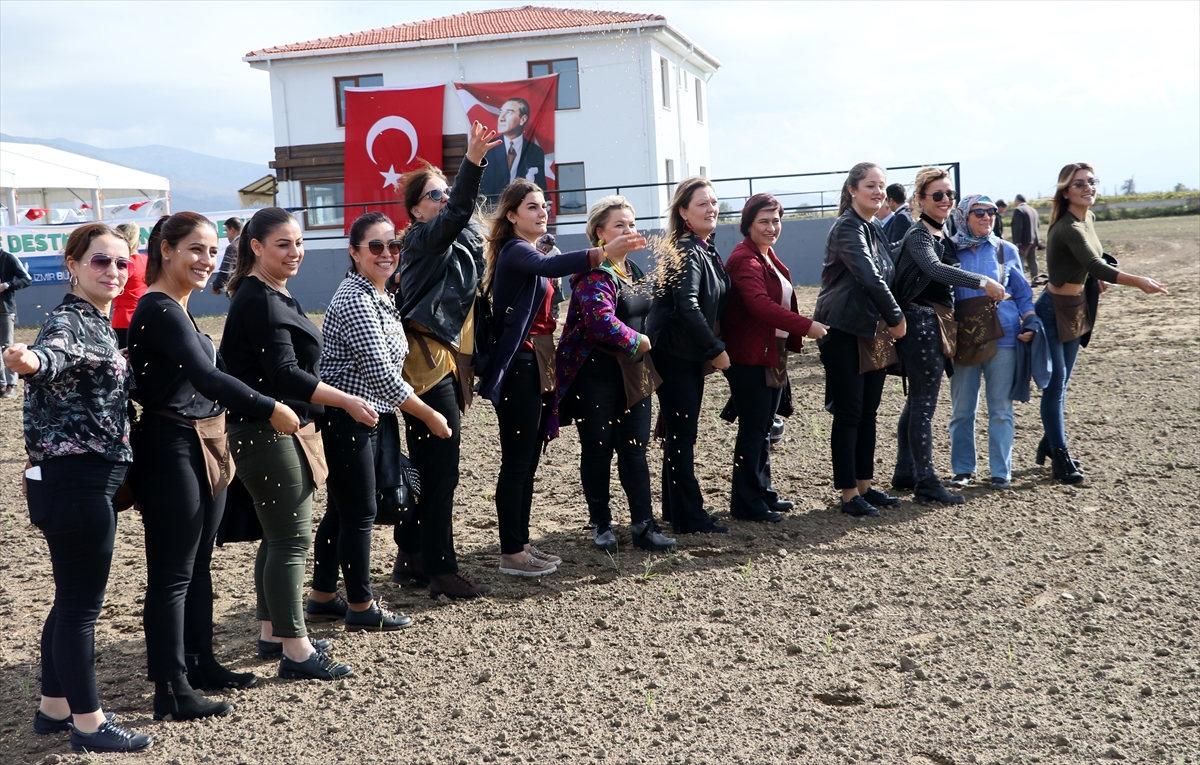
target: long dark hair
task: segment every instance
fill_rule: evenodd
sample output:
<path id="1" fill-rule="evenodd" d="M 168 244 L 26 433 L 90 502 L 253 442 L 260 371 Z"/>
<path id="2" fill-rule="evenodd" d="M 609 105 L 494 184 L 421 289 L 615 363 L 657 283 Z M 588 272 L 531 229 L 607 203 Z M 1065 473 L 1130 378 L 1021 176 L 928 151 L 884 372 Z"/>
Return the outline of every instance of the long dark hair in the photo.
<path id="1" fill-rule="evenodd" d="M 515 226 L 507 217 L 508 212 L 515 212 L 528 194 L 535 192 L 542 193 L 542 189 L 528 179 L 518 178 L 508 185 L 501 194 L 497 206 L 488 219 L 488 231 L 485 251 L 486 269 L 483 282 L 485 292 L 490 291 L 500 250 L 510 240 L 516 237 Z"/>
<path id="2" fill-rule="evenodd" d="M 195 212 L 186 211 L 160 217 L 153 228 L 147 240 L 147 260 L 144 279 L 147 285 L 152 285 L 159 278 L 162 268 L 162 244 L 166 244 L 172 249 L 178 247 L 181 240 L 202 226 L 212 227 L 215 233 L 216 228 L 212 221 Z"/>
<path id="3" fill-rule="evenodd" d="M 880 168 L 876 164 L 868 162 L 861 162 L 852 167 L 842 188 L 839 201 L 838 214 L 840 216 L 850 209 L 853 199 L 849 189 L 857 189 L 859 184 L 872 169 Z"/>
<path id="4" fill-rule="evenodd" d="M 237 264 L 225 288 L 227 294 L 232 298 L 243 279 L 251 273 L 257 261 L 251 245 L 252 241 L 266 242 L 275 229 L 290 222 L 296 224 L 296 219 L 290 212 L 278 207 L 266 207 L 257 211 L 244 228 L 238 241 Z"/>
<path id="5" fill-rule="evenodd" d="M 708 179 L 701 176 L 694 176 L 681 181 L 678 185 L 671 201 L 668 228 L 670 243 L 676 243 L 685 235 L 685 222 L 681 214 L 681 210 L 689 206 L 696 191 L 703 187 L 713 188 L 711 183 Z"/>
<path id="6" fill-rule="evenodd" d="M 351 226 L 349 237 L 349 244 L 352 249 L 362 244 L 368 229 L 379 223 L 386 223 L 394 228 L 394 223 L 388 216 L 379 211 L 370 211 L 357 218 Z M 351 254 L 348 273 L 357 273 L 356 264 Z"/>

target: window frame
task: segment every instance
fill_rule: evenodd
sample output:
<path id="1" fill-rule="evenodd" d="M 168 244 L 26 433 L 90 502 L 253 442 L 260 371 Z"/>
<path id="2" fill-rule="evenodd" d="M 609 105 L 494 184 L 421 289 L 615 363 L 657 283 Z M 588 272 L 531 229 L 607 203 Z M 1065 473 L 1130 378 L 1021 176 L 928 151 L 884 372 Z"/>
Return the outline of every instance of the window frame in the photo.
<path id="1" fill-rule="evenodd" d="M 696 100 L 696 119 L 699 124 L 705 124 L 704 113 L 704 99 L 702 93 L 702 86 L 701 81 L 697 76 L 695 88 Z"/>
<path id="2" fill-rule="evenodd" d="M 546 76 L 556 73 L 554 69 L 554 63 L 564 61 L 575 61 L 576 91 L 577 106 L 560 107 L 557 101 L 560 93 L 556 95 L 555 111 L 576 111 L 582 109 L 582 105 L 579 61 L 578 57 L 563 57 L 565 58 L 546 59 L 527 61 L 527 77 L 534 78 L 533 66 L 543 65 L 547 67 L 547 74 L 538 76 Z"/>
<path id="3" fill-rule="evenodd" d="M 312 185 L 325 185 L 339 184 L 343 185 L 343 204 L 345 200 L 345 179 L 331 177 L 323 179 L 315 179 L 299 181 L 301 190 L 302 202 L 304 209 L 304 231 L 340 230 L 345 228 L 345 208 L 341 208 L 342 222 L 325 225 L 311 225 L 309 216 L 308 187 Z"/>
<path id="4" fill-rule="evenodd" d="M 674 158 L 665 158 L 665 182 L 669 184 L 675 183 L 675 177 Z"/>
<path id="5" fill-rule="evenodd" d="M 661 107 L 669 111 L 671 110 L 670 86 L 671 82 L 670 73 L 670 61 L 664 56 L 660 56 L 660 80 L 662 91 L 660 102 Z"/>
<path id="6" fill-rule="evenodd" d="M 563 188 L 576 188 L 562 183 L 563 172 L 564 168 L 578 166 L 585 181 L 578 188 L 586 188 L 586 173 L 585 162 L 555 162 L 555 168 L 558 185 Z M 574 192 L 582 198 L 582 204 L 580 209 L 576 211 L 564 211 L 563 193 L 556 194 L 556 209 L 558 215 L 586 215 L 588 211 L 587 196 L 586 191 Z"/>
<path id="7" fill-rule="evenodd" d="M 342 99 L 342 92 L 345 87 L 360 87 L 359 82 L 361 78 L 378 77 L 382 80 L 384 74 L 380 73 L 373 74 L 364 74 L 345 76 L 335 76 L 333 79 L 334 86 L 335 106 L 336 124 L 338 128 L 345 128 L 345 115 L 343 114 Z M 349 83 L 354 82 L 341 87 L 338 86 L 344 82 Z"/>

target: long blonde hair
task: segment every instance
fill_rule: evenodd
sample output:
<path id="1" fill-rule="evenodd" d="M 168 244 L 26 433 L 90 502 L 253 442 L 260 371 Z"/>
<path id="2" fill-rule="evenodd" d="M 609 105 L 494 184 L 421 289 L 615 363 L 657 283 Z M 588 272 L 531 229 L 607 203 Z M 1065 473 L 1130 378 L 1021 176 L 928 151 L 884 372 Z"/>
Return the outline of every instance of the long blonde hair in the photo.
<path id="1" fill-rule="evenodd" d="M 1061 170 L 1058 178 L 1056 191 L 1052 201 L 1049 221 L 1049 225 L 1053 225 L 1063 213 L 1067 211 L 1069 204 L 1066 195 L 1076 173 L 1083 169 L 1095 173 L 1094 167 L 1088 163 L 1078 162 L 1065 165 Z"/>
<path id="2" fill-rule="evenodd" d="M 910 201 L 911 208 L 919 214 L 924 211 L 918 200 L 925 195 L 925 190 L 931 183 L 943 179 L 949 179 L 950 175 L 944 168 L 928 166 L 920 169 L 916 175 L 913 191 Z"/>
<path id="3" fill-rule="evenodd" d="M 499 253 L 506 243 L 517 236 L 514 224 L 506 218 L 509 212 L 515 212 L 528 194 L 535 192 L 542 193 L 542 189 L 528 179 L 518 178 L 508 185 L 501 194 L 496 207 L 489 217 L 485 251 L 486 268 L 483 280 L 484 293 L 490 292 Z"/>

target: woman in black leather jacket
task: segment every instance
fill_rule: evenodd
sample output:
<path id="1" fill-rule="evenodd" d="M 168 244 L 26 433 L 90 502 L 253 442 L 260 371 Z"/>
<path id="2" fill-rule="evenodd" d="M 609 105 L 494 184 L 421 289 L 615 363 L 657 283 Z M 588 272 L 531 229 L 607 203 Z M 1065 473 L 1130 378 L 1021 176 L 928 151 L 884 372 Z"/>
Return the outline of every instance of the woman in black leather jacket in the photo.
<path id="1" fill-rule="evenodd" d="M 886 376 L 885 369 L 860 373 L 859 338 L 874 339 L 881 318 L 893 339 L 903 338 L 906 330 L 904 315 L 888 287 L 894 271 L 891 257 L 880 230 L 871 220 L 886 198 L 886 177 L 883 169 L 871 163 L 859 163 L 852 168 L 840 194 L 839 215 L 827 238 L 821 285 L 812 319 L 830 326 L 827 335 L 818 341 L 822 363 L 826 371 L 826 399 L 835 415 L 830 437 L 835 486 L 842 494 L 841 511 L 854 516 L 878 516 L 878 507 L 898 504 L 899 500 L 872 488 L 876 434 L 876 415 Z"/>
<path id="2" fill-rule="evenodd" d="M 706 362 L 717 370 L 729 369 L 730 360 L 716 329 L 729 297 L 730 282 L 717 251 L 709 240 L 717 225 L 718 199 L 708 179 L 694 176 L 680 183 L 672 199 L 669 227 L 669 239 L 683 251 L 679 270 L 668 275 L 668 283 L 658 285 L 662 292 L 653 303 L 646 326 L 652 343 L 651 356 L 663 382 L 657 392 L 666 432 L 662 478 L 662 518 L 671 523 L 675 533 L 728 533 L 728 527 L 717 524 L 704 508 L 700 488 L 694 472 L 694 450 L 703 393 Z"/>
<path id="3" fill-rule="evenodd" d="M 403 376 L 420 400 L 443 415 L 451 431 L 450 438 L 436 438 L 425 422 L 404 412 L 409 455 L 421 475 L 421 496 L 412 521 L 397 526 L 395 536 L 399 549 L 392 575 L 393 582 L 428 585 L 430 596 L 470 599 L 489 594 L 492 587 L 469 580 L 459 572 L 453 542 L 452 516 L 454 493 L 459 480 L 460 411 L 465 411 L 473 379 L 470 350 L 475 346 L 472 309 L 481 272 L 482 248 L 473 219 L 487 150 L 498 143 L 494 132 L 475 122 L 469 138 L 467 152 L 451 190 L 439 169 L 429 166 L 405 174 L 402 184 L 403 203 L 412 221 L 403 235 L 397 301 L 411 352 L 404 363 Z"/>

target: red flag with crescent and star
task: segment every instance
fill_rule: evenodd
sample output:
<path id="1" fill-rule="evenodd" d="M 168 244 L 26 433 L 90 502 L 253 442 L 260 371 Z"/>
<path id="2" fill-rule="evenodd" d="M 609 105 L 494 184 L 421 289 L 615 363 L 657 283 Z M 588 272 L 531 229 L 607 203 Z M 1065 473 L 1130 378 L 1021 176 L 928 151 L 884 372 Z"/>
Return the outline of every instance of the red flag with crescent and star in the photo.
<path id="1" fill-rule="evenodd" d="M 345 230 L 347 235 L 355 219 L 369 210 L 377 210 L 389 215 L 400 231 L 407 222 L 407 216 L 401 204 L 370 204 L 381 202 L 395 202 L 400 198 L 395 187 L 404 172 L 418 167 L 421 159 L 440 168 L 443 161 L 442 147 L 444 84 L 416 88 L 370 87 L 345 89 L 344 201 L 348 204 L 364 203 L 362 207 L 345 207 Z"/>

